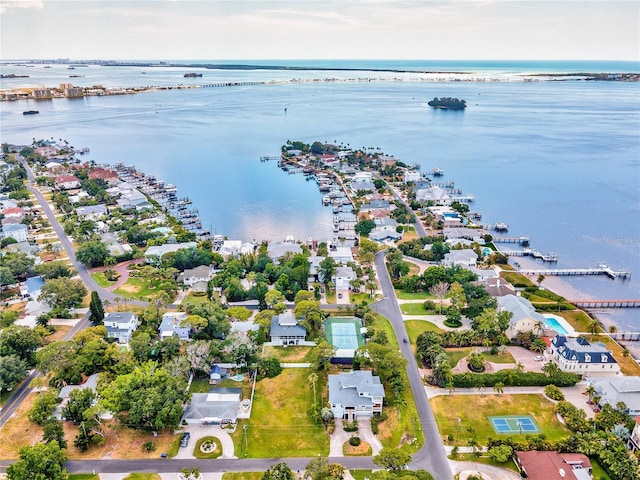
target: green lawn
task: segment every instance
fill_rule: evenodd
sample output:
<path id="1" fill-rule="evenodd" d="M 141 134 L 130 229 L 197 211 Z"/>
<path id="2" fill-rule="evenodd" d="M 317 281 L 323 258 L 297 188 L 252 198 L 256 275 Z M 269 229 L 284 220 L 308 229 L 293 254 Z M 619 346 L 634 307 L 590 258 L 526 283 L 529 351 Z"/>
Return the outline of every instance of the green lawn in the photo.
<path id="1" fill-rule="evenodd" d="M 222 480 L 261 480 L 265 472 L 225 472 L 222 477 Z"/>
<path id="2" fill-rule="evenodd" d="M 401 300 L 418 300 L 422 299 L 424 300 L 431 299 L 436 298 L 428 292 L 418 292 L 414 293 L 406 292 L 402 290 L 395 290 L 396 297 Z"/>
<path id="3" fill-rule="evenodd" d="M 91 276 L 101 288 L 106 288 L 116 283 L 115 281 L 111 281 L 107 280 L 103 272 L 98 272 L 91 274 Z"/>
<path id="4" fill-rule="evenodd" d="M 208 298 L 206 294 L 204 295 L 195 295 L 191 291 L 183 300 L 182 304 L 186 305 L 188 303 L 195 305 L 196 304 L 202 303 L 208 301 Z"/>
<path id="5" fill-rule="evenodd" d="M 154 473 L 131 473 L 131 474 L 127 476 L 122 480 L 161 480 L 161 478 L 158 474 Z"/>
<path id="6" fill-rule="evenodd" d="M 69 480 L 99 480 L 99 476 L 97 475 L 96 475 L 84 473 L 80 474 L 69 474 Z"/>
<path id="7" fill-rule="evenodd" d="M 126 297 L 135 298 L 144 300 L 153 297 L 157 294 L 157 289 L 154 288 L 149 281 L 133 277 L 129 277 L 126 283 L 114 290 L 114 293 Z"/>
<path id="8" fill-rule="evenodd" d="M 408 315 L 433 315 L 437 313 L 432 310 L 426 310 L 423 305 L 423 303 L 403 303 L 399 305 L 401 310 L 403 314 Z"/>
<path id="9" fill-rule="evenodd" d="M 426 331 L 442 332 L 442 329 L 436 325 L 426 320 L 408 320 L 403 323 L 407 331 L 409 339 L 412 344 L 416 344 L 415 343 L 419 335 Z"/>
<path id="10" fill-rule="evenodd" d="M 307 358 L 313 347 L 305 346 L 289 346 L 285 347 L 263 346 L 263 357 L 269 357 L 273 356 L 277 358 L 282 362 L 287 363 L 287 362 L 292 363 L 305 362 L 309 360 Z"/>
<path id="11" fill-rule="evenodd" d="M 210 436 L 199 438 L 194 447 L 193 454 L 197 459 L 214 459 L 219 457 L 222 453 L 222 446 L 220 440 L 216 437 Z M 210 453 L 205 453 L 201 451 L 201 447 L 204 442 L 211 441 L 216 445 L 216 449 Z"/>
<path id="12" fill-rule="evenodd" d="M 590 457 L 590 461 L 592 466 L 592 478 L 595 480 L 611 480 L 611 478 L 601 465 L 599 463 L 597 459 L 593 457 Z"/>
<path id="13" fill-rule="evenodd" d="M 241 421 L 236 431 L 232 436 L 236 447 L 236 455 L 240 458 L 312 457 L 319 454 L 327 456 L 329 452 L 329 438 L 320 421 L 311 418 L 309 411 L 313 404 L 313 391 L 307 378 L 311 372 L 309 369 L 295 368 L 297 369 L 286 369 L 274 379 L 262 379 L 257 384 L 250 421 Z M 322 403 L 325 380 L 320 376 L 316 389 L 318 406 Z"/>
<path id="14" fill-rule="evenodd" d="M 440 433 L 445 439 L 449 434 L 454 437 L 453 445 L 467 445 L 471 434 L 467 429 L 472 428 L 480 445 L 486 445 L 488 437 L 497 438 L 508 437 L 496 433 L 487 417 L 505 415 L 531 415 L 535 420 L 542 431 L 551 442 L 564 438 L 570 434 L 569 430 L 557 420 L 554 404 L 539 394 L 513 395 L 497 395 L 489 392 L 485 395 L 467 395 L 439 396 L 431 399 L 430 401 Z"/>
<path id="15" fill-rule="evenodd" d="M 461 359 L 467 356 L 472 352 L 473 348 L 446 348 L 446 353 L 449 358 L 451 367 L 456 365 Z M 509 352 L 505 352 L 502 354 L 491 355 L 488 351 L 480 350 L 483 355 L 485 361 L 504 364 L 509 363 L 516 363 L 514 358 Z"/>

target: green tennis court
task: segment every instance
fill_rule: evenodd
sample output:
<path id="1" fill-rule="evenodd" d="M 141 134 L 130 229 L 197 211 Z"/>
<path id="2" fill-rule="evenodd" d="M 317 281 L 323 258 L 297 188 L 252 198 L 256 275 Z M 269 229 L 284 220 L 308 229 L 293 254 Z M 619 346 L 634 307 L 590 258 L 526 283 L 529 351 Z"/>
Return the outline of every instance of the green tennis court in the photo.
<path id="1" fill-rule="evenodd" d="M 528 434 L 533 434 L 540 433 L 541 431 L 534 419 L 528 415 L 523 416 L 494 416 L 488 417 L 496 433 L 501 434 L 519 434 L 523 433 Z"/>
<path id="2" fill-rule="evenodd" d="M 360 320 L 356 317 L 337 318 L 329 317 L 325 322 L 325 336 L 328 342 L 339 350 L 348 349 L 356 349 L 360 346 L 364 345 L 364 339 L 360 331 L 362 324 Z"/>

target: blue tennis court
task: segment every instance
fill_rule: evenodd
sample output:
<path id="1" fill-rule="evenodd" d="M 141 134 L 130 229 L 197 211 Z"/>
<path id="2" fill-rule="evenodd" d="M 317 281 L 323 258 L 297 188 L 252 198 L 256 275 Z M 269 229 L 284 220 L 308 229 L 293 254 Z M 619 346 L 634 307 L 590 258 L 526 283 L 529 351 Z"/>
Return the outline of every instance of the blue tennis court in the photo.
<path id="1" fill-rule="evenodd" d="M 527 415 L 528 416 L 502 416 L 488 417 L 496 433 L 503 434 L 521 434 L 519 433 L 527 434 L 540 433 L 540 429 L 532 417 Z"/>

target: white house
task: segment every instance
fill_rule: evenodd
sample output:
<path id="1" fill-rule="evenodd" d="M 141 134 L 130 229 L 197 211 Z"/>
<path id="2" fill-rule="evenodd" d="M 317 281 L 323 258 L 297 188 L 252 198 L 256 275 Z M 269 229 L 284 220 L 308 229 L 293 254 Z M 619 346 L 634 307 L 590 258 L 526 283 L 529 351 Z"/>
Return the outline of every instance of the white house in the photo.
<path id="1" fill-rule="evenodd" d="M 2 238 L 14 238 L 18 242 L 26 242 L 28 238 L 28 227 L 23 224 L 10 224 L 2 226 Z"/>
<path id="2" fill-rule="evenodd" d="M 268 255 L 277 264 L 278 259 L 290 252 L 290 253 L 295 254 L 302 253 L 302 249 L 300 245 L 292 241 L 288 241 L 281 242 L 275 242 L 269 243 L 267 247 Z"/>
<path id="3" fill-rule="evenodd" d="M 627 447 L 633 452 L 640 450 L 640 416 L 636 416 L 636 422 L 632 431 L 629 439 L 627 443 Z"/>
<path id="4" fill-rule="evenodd" d="M 406 170 L 404 174 L 404 183 L 415 182 L 419 182 L 421 177 L 420 172 L 413 170 L 412 170 Z"/>
<path id="5" fill-rule="evenodd" d="M 557 335 L 551 342 L 550 347 L 553 361 L 557 364 L 562 371 L 589 376 L 617 375 L 620 371 L 620 368 L 612 354 L 606 348 L 603 344 L 599 343 L 590 344 L 584 337 L 578 337 L 577 339 L 569 338 L 563 335 Z"/>
<path id="6" fill-rule="evenodd" d="M 330 249 L 328 256 L 333 258 L 337 264 L 346 264 L 353 261 L 353 254 L 350 247 L 337 247 L 334 249 Z"/>
<path id="7" fill-rule="evenodd" d="M 451 266 L 459 265 L 465 268 L 475 267 L 478 260 L 478 256 L 474 250 L 470 249 L 462 249 L 460 250 L 452 250 L 446 254 L 442 262 L 444 265 Z"/>
<path id="8" fill-rule="evenodd" d="M 618 376 L 610 377 L 588 378 L 588 383 L 593 385 L 595 392 L 594 397 L 598 397 L 598 405 L 601 409 L 606 403 L 615 408 L 618 402 L 624 402 L 627 407 L 627 413 L 632 416 L 636 417 L 640 417 L 640 376 Z"/>
<path id="9" fill-rule="evenodd" d="M 133 333 L 137 328 L 139 323 L 137 315 L 133 312 L 113 312 L 107 314 L 104 319 L 104 325 L 107 331 L 108 338 L 114 338 L 120 343 L 128 343 Z"/>
<path id="10" fill-rule="evenodd" d="M 437 204 L 444 205 L 449 205 L 451 202 L 451 198 L 449 194 L 446 190 L 438 186 L 430 186 L 432 187 L 416 189 L 415 192 L 417 201 L 431 201 Z"/>
<path id="11" fill-rule="evenodd" d="M 183 420 L 188 424 L 204 425 L 215 424 L 235 424 L 238 418 L 242 397 L 242 388 L 211 388 L 209 393 L 196 393 L 191 396 L 191 400 L 184 413 Z"/>
<path id="12" fill-rule="evenodd" d="M 337 267 L 336 272 L 333 278 L 334 283 L 336 290 L 349 289 L 350 285 L 350 281 L 358 277 L 351 267 L 339 266 L 341 267 Z"/>
<path id="13" fill-rule="evenodd" d="M 381 413 L 385 394 L 379 377 L 372 375 L 371 371 L 365 370 L 346 372 L 328 376 L 329 400 L 334 417 L 351 421 L 360 418 L 370 418 L 375 413 Z"/>
<path id="14" fill-rule="evenodd" d="M 184 312 L 168 312 L 163 315 L 161 323 L 159 327 L 159 336 L 163 340 L 174 335 L 178 336 L 179 339 L 184 340 L 189 340 L 191 328 L 188 326 L 181 326 L 181 322 L 187 318 L 187 314 Z"/>
<path id="15" fill-rule="evenodd" d="M 145 252 L 144 256 L 147 263 L 151 263 L 155 262 L 159 259 L 165 254 L 170 252 L 174 252 L 178 250 L 183 249 L 193 248 L 197 247 L 197 242 L 183 242 L 185 243 L 166 244 L 158 246 L 152 246 L 148 248 Z"/>
<path id="16" fill-rule="evenodd" d="M 182 280 L 185 285 L 192 286 L 198 282 L 208 282 L 213 277 L 214 271 L 214 267 L 211 265 L 208 266 L 202 265 L 191 269 L 186 269 L 180 276 Z"/>
<path id="17" fill-rule="evenodd" d="M 288 311 L 279 315 L 275 315 L 272 319 L 270 333 L 271 342 L 275 345 L 285 346 L 288 345 L 297 345 L 305 341 L 306 333 L 306 328 L 300 325 L 292 312 Z"/>
<path id="18" fill-rule="evenodd" d="M 76 211 L 79 219 L 84 220 L 89 220 L 96 221 L 104 216 L 108 215 L 108 211 L 106 205 L 102 204 L 98 204 L 100 205 L 82 206 L 77 208 Z"/>
<path id="19" fill-rule="evenodd" d="M 506 338 L 514 338 L 519 333 L 530 331 L 538 334 L 540 330 L 545 328 L 545 318 L 542 314 L 538 313 L 529 301 L 522 297 L 510 294 L 497 298 L 499 309 L 501 311 L 508 311 L 512 313 L 512 317 L 509 326 L 505 332 Z"/>

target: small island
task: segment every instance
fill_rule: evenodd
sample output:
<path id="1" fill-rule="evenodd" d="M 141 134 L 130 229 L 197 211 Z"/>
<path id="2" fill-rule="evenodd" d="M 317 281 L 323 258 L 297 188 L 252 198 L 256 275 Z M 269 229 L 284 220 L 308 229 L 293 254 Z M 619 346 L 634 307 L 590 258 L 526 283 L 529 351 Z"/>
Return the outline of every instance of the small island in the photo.
<path id="1" fill-rule="evenodd" d="M 453 110 L 464 110 L 467 106 L 465 100 L 460 100 L 457 98 L 447 97 L 443 97 L 439 98 L 434 96 L 434 99 L 428 102 L 428 105 L 434 108 Z"/>
<path id="2" fill-rule="evenodd" d="M 185 75 L 184 73 L 184 78 L 197 78 L 202 77 L 202 73 L 186 73 Z"/>

